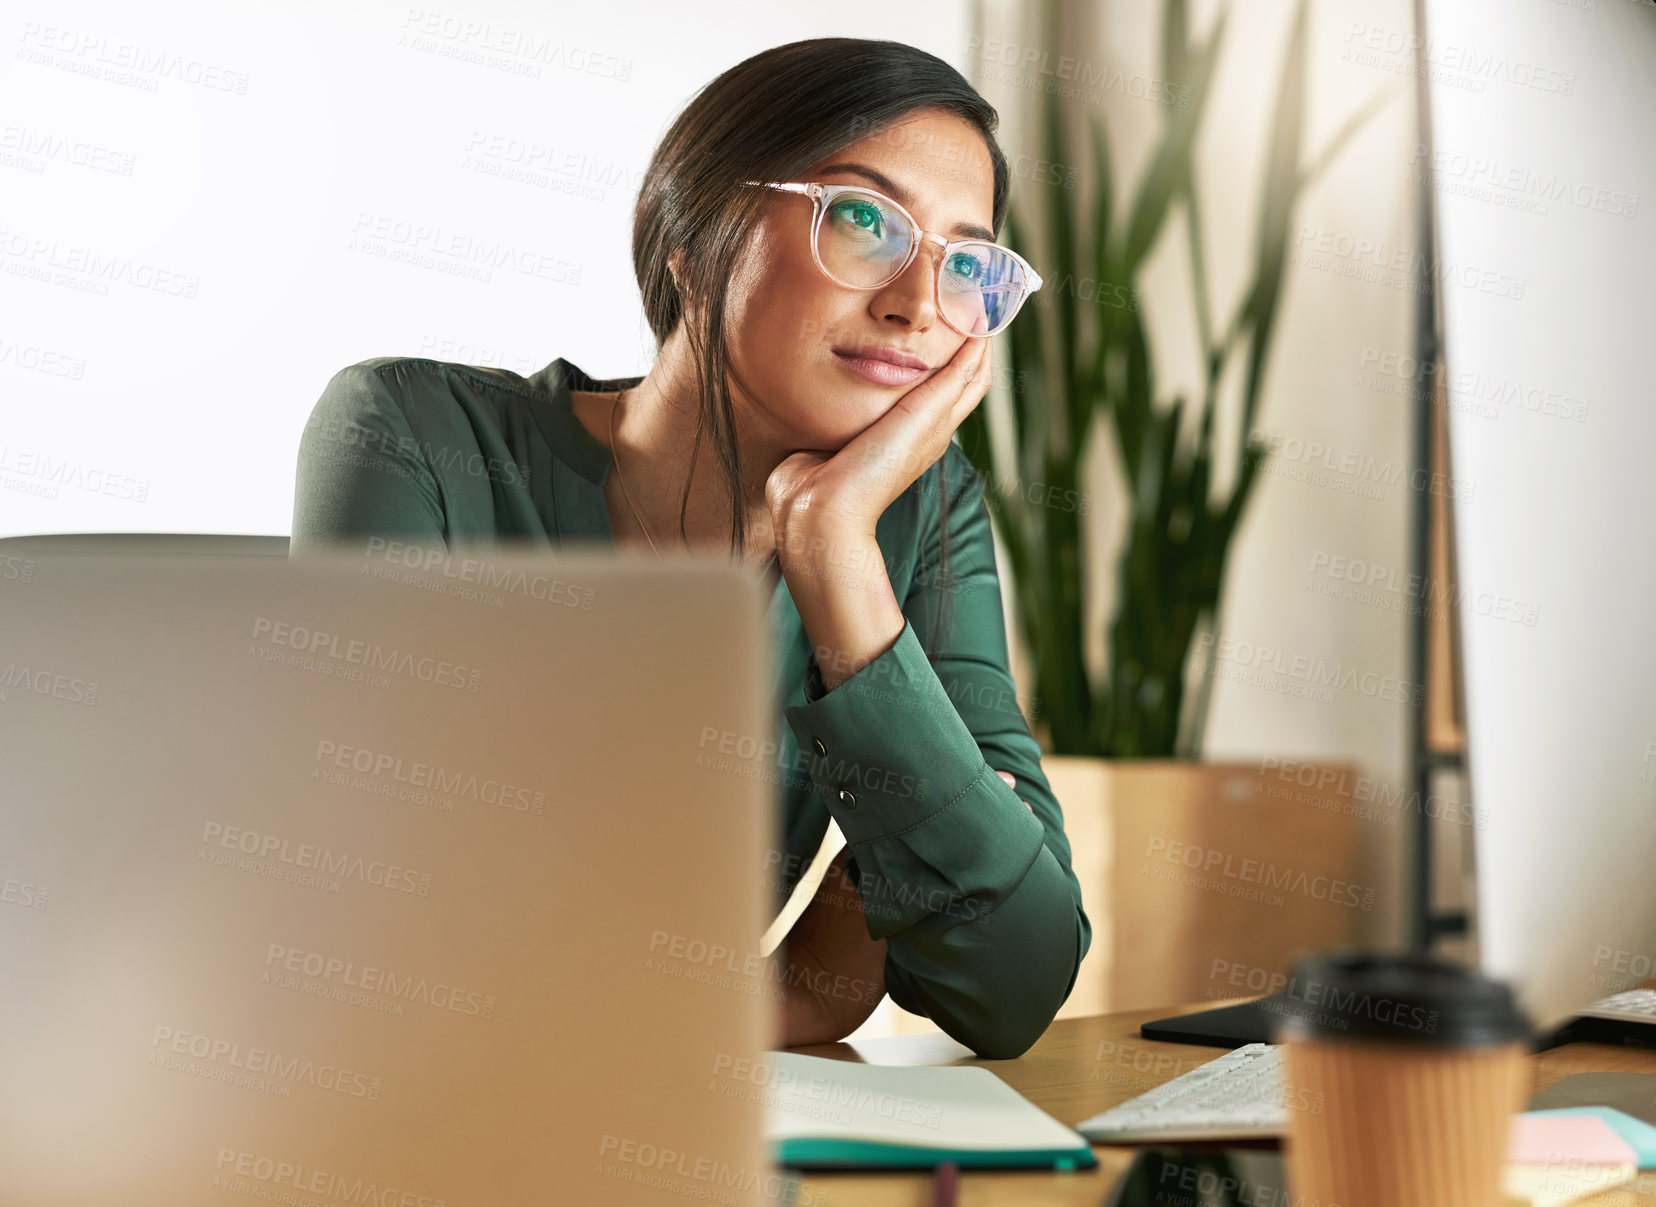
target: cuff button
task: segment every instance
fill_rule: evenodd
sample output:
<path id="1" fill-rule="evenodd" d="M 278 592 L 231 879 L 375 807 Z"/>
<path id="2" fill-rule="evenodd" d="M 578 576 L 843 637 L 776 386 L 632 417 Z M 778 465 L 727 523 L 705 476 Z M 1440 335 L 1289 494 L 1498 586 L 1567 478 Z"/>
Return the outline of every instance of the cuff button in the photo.
<path id="1" fill-rule="evenodd" d="M 826 755 L 826 748 L 822 741 L 818 738 L 813 737 L 812 742 L 813 747 L 817 756 L 821 757 Z"/>
<path id="2" fill-rule="evenodd" d="M 849 809 L 855 809 L 857 806 L 857 801 L 855 795 L 848 789 L 842 787 L 839 792 L 839 801 Z"/>

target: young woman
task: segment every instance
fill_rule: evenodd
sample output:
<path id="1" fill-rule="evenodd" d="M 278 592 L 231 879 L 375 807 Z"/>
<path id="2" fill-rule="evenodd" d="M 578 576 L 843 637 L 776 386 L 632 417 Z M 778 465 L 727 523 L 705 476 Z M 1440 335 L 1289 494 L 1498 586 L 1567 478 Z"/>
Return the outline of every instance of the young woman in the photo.
<path id="1" fill-rule="evenodd" d="M 950 438 L 990 387 L 992 343 L 1040 279 L 1014 251 L 994 244 L 1008 205 L 1008 165 L 993 136 L 998 115 L 951 66 L 920 49 L 889 41 L 824 37 L 773 48 L 726 70 L 688 103 L 653 154 L 635 209 L 632 258 L 658 355 L 645 377 L 597 381 L 562 357 L 532 376 L 415 358 L 381 357 L 350 366 L 329 381 L 300 443 L 292 549 L 383 535 L 440 547 L 527 540 L 553 547 L 590 539 L 646 555 L 673 547 L 740 560 L 781 596 L 775 637 L 786 702 L 779 717 L 782 902 L 836 822 L 848 845 L 778 953 L 787 970 L 781 1045 L 839 1040 L 862 1023 L 885 993 L 985 1057 L 1017 1057 L 1043 1032 L 1070 991 L 1091 937 L 1061 818 L 1013 690 L 984 482 Z"/>

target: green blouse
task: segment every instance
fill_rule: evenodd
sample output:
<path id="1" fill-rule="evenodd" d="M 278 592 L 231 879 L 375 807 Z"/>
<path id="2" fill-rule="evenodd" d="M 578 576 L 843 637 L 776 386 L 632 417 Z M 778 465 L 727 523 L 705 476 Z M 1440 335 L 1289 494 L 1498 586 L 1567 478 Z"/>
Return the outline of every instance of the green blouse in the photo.
<path id="1" fill-rule="evenodd" d="M 1072 988 L 1091 936 L 1061 816 L 1014 692 L 984 481 L 954 444 L 878 519 L 876 538 L 907 621 L 894 646 L 828 692 L 784 578 L 769 609 L 777 659 L 779 827 L 786 857 L 779 861 L 778 908 L 821 844 L 831 815 L 852 849 L 846 870 L 859 890 L 870 937 L 887 940 L 886 990 L 901 1007 L 925 1016 L 982 1058 L 1018 1057 L 1043 1033 Z M 531 376 L 421 358 L 378 357 L 342 369 L 327 383 L 300 439 L 290 551 L 377 535 L 456 547 L 529 542 L 555 548 L 614 547 L 603 491 L 612 458 L 571 410 L 570 389 L 606 393 L 640 379 L 595 380 L 561 357 Z M 951 628 L 934 664 L 925 657 L 939 596 L 937 473 L 949 471 Z M 1016 776 L 1010 788 L 996 770 Z"/>

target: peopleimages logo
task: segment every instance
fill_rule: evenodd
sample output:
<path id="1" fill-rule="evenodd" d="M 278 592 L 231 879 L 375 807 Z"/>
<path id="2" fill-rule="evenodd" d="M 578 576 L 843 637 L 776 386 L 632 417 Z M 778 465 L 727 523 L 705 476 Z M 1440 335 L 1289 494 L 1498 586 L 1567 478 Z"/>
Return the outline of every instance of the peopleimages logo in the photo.
<path id="1" fill-rule="evenodd" d="M 1277 865 L 1249 857 L 1238 859 L 1233 853 L 1153 836 L 1148 841 L 1144 857 L 1182 866 L 1208 876 L 1217 876 L 1267 889 L 1293 892 L 1332 903 L 1372 911 L 1376 890 L 1323 874 L 1312 875 L 1306 871 Z"/>
<path id="2" fill-rule="evenodd" d="M 718 1054 L 713 1060 L 713 1077 L 708 1090 L 726 1096 L 743 1097 L 814 1116 L 816 1107 L 850 1121 L 851 1112 L 874 1113 L 885 1119 L 936 1129 L 941 1125 L 943 1108 L 941 1104 L 849 1085 L 822 1076 L 803 1076 L 791 1070 L 776 1068 L 768 1061 Z"/>
<path id="3" fill-rule="evenodd" d="M 6 700 L 9 689 L 20 689 L 72 703 L 96 706 L 99 683 L 42 668 L 36 668 L 12 662 L 0 671 L 0 700 Z"/>
<path id="4" fill-rule="evenodd" d="M 1630 980 L 1644 980 L 1656 972 L 1656 956 L 1619 949 L 1613 949 L 1606 945 L 1596 945 L 1593 963 L 1595 968 L 1600 968 L 1608 963 L 1615 972 L 1626 975 Z"/>
<path id="5" fill-rule="evenodd" d="M 417 656 L 409 652 L 358 639 L 344 639 L 340 635 L 263 617 L 255 617 L 252 636 L 255 641 L 291 652 L 290 659 L 297 657 L 301 664 L 319 663 L 317 669 L 326 666 L 331 674 L 336 669 L 320 660 L 361 668 L 366 672 L 384 671 L 410 676 L 424 682 L 476 692 L 480 689 L 482 671 L 428 656 Z M 258 653 L 256 645 L 248 652 Z"/>
<path id="6" fill-rule="evenodd" d="M 204 848 L 217 847 L 267 862 L 272 861 L 323 876 L 352 879 L 372 886 L 429 897 L 431 874 L 307 842 L 295 842 L 285 837 L 261 832 L 209 819 L 204 822 L 200 841 Z"/>
<path id="7" fill-rule="evenodd" d="M 1409 181 L 1432 183 L 1444 191 L 1540 214 L 1549 213 L 1548 203 L 1557 201 L 1617 217 L 1637 218 L 1639 196 L 1569 178 L 1554 171 L 1543 172 L 1491 158 L 1440 148 L 1435 150 L 1417 142 Z"/>
<path id="8" fill-rule="evenodd" d="M 769 981 L 783 986 L 804 984 L 818 996 L 873 1004 L 879 1001 L 884 992 L 880 984 L 863 978 L 831 973 L 821 966 L 813 970 L 800 963 L 786 964 L 775 955 L 763 956 L 753 952 L 744 953 L 716 942 L 653 930 L 644 969 L 750 995 L 782 1000 L 783 988 L 771 993 Z"/>
<path id="9" fill-rule="evenodd" d="M 511 811 L 542 815 L 547 798 L 544 792 L 497 779 L 448 769 L 418 759 L 320 739 L 313 759 L 338 769 L 393 782 L 414 789 L 428 789 L 434 794 L 495 805 Z M 313 778 L 328 778 L 328 772 L 320 767 L 313 771 Z"/>
<path id="10" fill-rule="evenodd" d="M 18 581 L 26 584 L 32 581 L 36 563 L 34 558 L 24 558 L 12 555 L 0 556 L 0 581 Z"/>
<path id="11" fill-rule="evenodd" d="M 1337 1020 L 1346 1021 L 1361 1016 L 1386 1026 L 1432 1034 L 1436 1032 L 1440 1018 L 1439 1011 L 1358 990 L 1341 990 L 1337 987 L 1316 981 L 1307 981 L 1301 986 L 1291 981 L 1285 996 L 1290 1000 L 1314 1007 L 1326 1007 Z"/>
<path id="12" fill-rule="evenodd" d="M 693 765 L 772 783 L 780 782 L 781 775 L 759 765 L 767 762 L 788 773 L 790 786 L 809 787 L 820 795 L 836 794 L 846 786 L 911 800 L 926 800 L 929 780 L 890 768 L 816 755 L 810 750 L 794 749 L 791 760 L 781 744 L 771 737 L 760 738 L 704 725 Z"/>
<path id="13" fill-rule="evenodd" d="M 241 1192 L 255 1198 L 271 1199 L 281 1195 L 281 1202 L 297 1202 L 291 1192 L 317 1195 L 354 1204 L 373 1204 L 377 1207 L 444 1207 L 445 1200 L 364 1179 L 230 1147 L 221 1147 L 218 1151 L 211 1187 Z"/>
<path id="14" fill-rule="evenodd" d="M 363 556 L 428 574 L 432 573 L 485 590 L 516 594 L 565 607 L 592 611 L 596 590 L 542 574 L 531 575 L 523 569 L 450 552 L 446 547 L 429 547 L 378 537 L 370 537 Z"/>
<path id="15" fill-rule="evenodd" d="M 1485 617 L 1534 627 L 1538 621 L 1539 606 L 1487 591 L 1472 592 L 1457 583 L 1439 581 L 1410 572 L 1405 573 L 1383 564 L 1318 550 L 1312 552 L 1309 571 L 1313 575 L 1350 584 L 1358 590 L 1346 593 L 1348 599 L 1368 603 L 1373 597 L 1368 593 L 1375 587 L 1433 605 L 1443 605 Z"/>
<path id="16" fill-rule="evenodd" d="M 1266 757 L 1260 761 L 1260 793 L 1331 811 L 1340 811 L 1361 819 L 1380 820 L 1395 827 L 1404 813 L 1413 812 L 1435 820 L 1487 829 L 1489 813 L 1467 803 L 1432 793 L 1427 795 L 1392 787 L 1377 777 L 1312 762 Z M 1308 790 L 1302 793 L 1276 787 L 1271 780 Z"/>
<path id="17" fill-rule="evenodd" d="M 49 891 L 48 887 L 11 877 L 0 871 L 0 903 L 27 909 L 41 910 L 47 908 Z"/>
<path id="18" fill-rule="evenodd" d="M 222 1064 L 228 1068 L 286 1083 L 306 1085 L 352 1097 L 378 1100 L 383 1084 L 380 1077 L 344 1068 L 330 1063 L 289 1056 L 256 1046 L 245 1046 L 239 1042 L 163 1025 L 155 1025 L 150 1046 L 163 1056 L 186 1057 L 212 1065 Z"/>
<path id="19" fill-rule="evenodd" d="M 737 1202 L 736 1191 L 749 1198 L 759 1193 L 777 1202 L 806 1207 L 827 1202 L 826 1194 L 820 1201 L 797 1174 L 779 1172 L 769 1165 L 757 1170 L 731 1165 L 722 1159 L 692 1154 L 673 1148 L 605 1132 L 600 1139 L 597 1154 L 600 1159 L 594 1171 L 615 1179 L 649 1187 L 658 1192 L 647 1201 L 656 1202 L 670 1194 L 728 1204 Z"/>
<path id="20" fill-rule="evenodd" d="M 267 947 L 265 980 L 280 983 L 274 979 L 284 972 L 411 1002 L 420 1002 L 442 1009 L 486 1019 L 493 1018 L 496 1001 L 494 996 L 460 989 L 446 983 L 412 975 L 401 975 L 394 971 L 272 942 Z"/>
<path id="21" fill-rule="evenodd" d="M 1317 687 L 1332 687 L 1387 701 L 1419 706 L 1424 701 L 1424 686 L 1374 672 L 1369 672 L 1305 655 L 1290 655 L 1284 660 L 1285 650 L 1227 637 L 1215 638 L 1211 631 L 1199 634 L 1195 644 L 1196 655 L 1205 659 L 1213 649 L 1219 663 L 1250 668 L 1272 673 Z"/>
<path id="22" fill-rule="evenodd" d="M 1405 31 L 1353 21 L 1346 36 L 1342 59 L 1410 74 L 1426 74 L 1434 81 L 1480 93 L 1491 80 L 1563 96 L 1573 95 L 1577 74 L 1456 42 L 1447 43 Z M 1392 59 L 1390 65 L 1381 59 L 1382 54 Z"/>

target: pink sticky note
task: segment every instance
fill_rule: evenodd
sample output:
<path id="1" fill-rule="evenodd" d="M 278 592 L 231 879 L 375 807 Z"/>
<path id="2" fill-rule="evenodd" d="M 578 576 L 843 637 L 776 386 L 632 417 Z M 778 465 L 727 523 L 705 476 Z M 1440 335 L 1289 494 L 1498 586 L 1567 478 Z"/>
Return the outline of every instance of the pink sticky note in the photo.
<path id="1" fill-rule="evenodd" d="M 1557 1115 L 1517 1114 L 1511 1120 L 1507 1158 L 1508 1162 L 1537 1165 L 1588 1164 L 1637 1164 L 1636 1152 L 1602 1118 L 1588 1115 Z"/>

